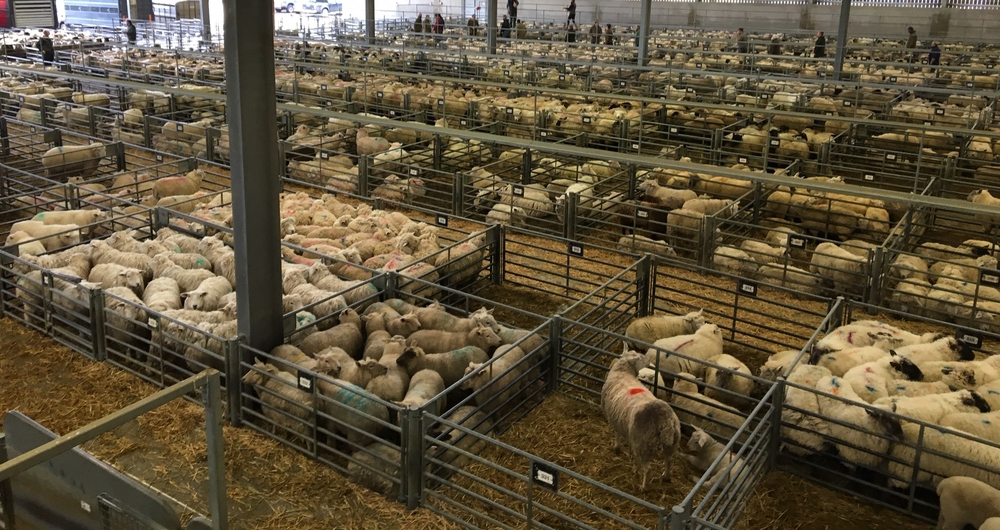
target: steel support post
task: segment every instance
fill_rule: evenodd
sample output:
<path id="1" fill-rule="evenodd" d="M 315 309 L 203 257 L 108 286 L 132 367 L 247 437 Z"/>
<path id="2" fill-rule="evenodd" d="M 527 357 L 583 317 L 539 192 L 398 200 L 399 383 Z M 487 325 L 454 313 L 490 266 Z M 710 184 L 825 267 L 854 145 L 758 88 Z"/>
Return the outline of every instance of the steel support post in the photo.
<path id="1" fill-rule="evenodd" d="M 207 43 L 211 43 L 211 36 L 210 5 L 210 0 L 201 0 L 200 4 L 202 25 L 203 26 L 202 33 L 202 42 Z"/>
<path id="2" fill-rule="evenodd" d="M 838 81 L 841 79 L 845 50 L 847 39 L 847 33 L 849 22 L 851 4 L 851 0 L 841 0 L 841 8 L 838 28 L 834 66 L 834 80 Z"/>
<path id="3" fill-rule="evenodd" d="M 497 5 L 499 0 L 487 0 L 487 21 L 486 25 L 487 33 L 487 42 L 488 54 L 492 55 L 496 54 L 498 31 Z M 516 22 L 515 20 L 512 24 Z"/>
<path id="4" fill-rule="evenodd" d="M 227 88 L 227 108 L 230 131 L 233 216 L 239 331 L 252 348 L 268 351 L 282 342 L 282 294 L 280 261 L 279 194 L 281 190 L 277 146 L 277 125 L 275 120 L 262 120 L 261 116 L 274 116 L 276 112 L 276 99 L 274 83 L 260 81 L 275 78 L 274 61 L 260 59 L 274 57 L 273 35 L 274 11 L 272 3 L 225 0 L 225 37 Z"/>
<path id="5" fill-rule="evenodd" d="M 637 65 L 641 67 L 646 65 L 648 60 L 650 28 L 652 0 L 640 0 L 640 6 L 641 14 L 639 31 L 638 54 Z"/>
<path id="6" fill-rule="evenodd" d="M 375 41 L 375 0 L 365 0 L 365 13 L 366 17 L 365 19 L 366 41 L 368 45 L 374 45 Z"/>

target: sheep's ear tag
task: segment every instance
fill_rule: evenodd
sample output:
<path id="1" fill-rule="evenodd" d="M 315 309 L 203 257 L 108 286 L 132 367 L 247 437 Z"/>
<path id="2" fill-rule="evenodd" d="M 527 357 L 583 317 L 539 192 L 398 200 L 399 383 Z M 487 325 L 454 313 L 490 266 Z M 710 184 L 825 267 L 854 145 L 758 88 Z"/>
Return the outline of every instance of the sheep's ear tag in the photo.
<path id="1" fill-rule="evenodd" d="M 758 292 L 758 286 L 756 282 L 751 281 L 743 279 L 737 279 L 737 293 L 743 295 L 754 297 L 756 297 Z"/>
<path id="2" fill-rule="evenodd" d="M 958 330 L 956 333 L 956 338 L 962 349 L 961 353 L 965 356 L 970 356 L 974 350 L 983 348 L 983 336 L 980 334 L 964 330 Z"/>
<path id="3" fill-rule="evenodd" d="M 1000 273 L 994 269 L 980 269 L 979 274 L 979 285 L 1000 286 Z"/>
<path id="4" fill-rule="evenodd" d="M 315 386 L 315 376 L 313 373 L 299 369 L 297 376 L 297 385 L 299 389 L 311 393 Z"/>
<path id="5" fill-rule="evenodd" d="M 553 467 L 538 461 L 531 461 L 531 478 L 533 483 L 537 485 L 553 491 L 558 491 L 559 475 L 559 471 Z"/>
<path id="6" fill-rule="evenodd" d="M 448 215 L 438 214 L 435 217 L 435 224 L 439 226 L 446 227 L 448 226 L 449 220 Z"/>
<path id="7" fill-rule="evenodd" d="M 572 241 L 568 243 L 568 253 L 573 256 L 582 257 L 584 254 L 584 248 L 582 244 L 578 242 L 572 242 Z"/>

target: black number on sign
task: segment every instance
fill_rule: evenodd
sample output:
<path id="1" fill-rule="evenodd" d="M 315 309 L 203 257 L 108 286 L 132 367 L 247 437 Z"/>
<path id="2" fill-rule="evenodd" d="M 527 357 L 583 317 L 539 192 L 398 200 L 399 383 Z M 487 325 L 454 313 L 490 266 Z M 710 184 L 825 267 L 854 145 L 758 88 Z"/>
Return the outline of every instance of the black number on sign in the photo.
<path id="1" fill-rule="evenodd" d="M 179 132 L 183 132 L 184 128 L 184 125 L 182 124 L 177 124 L 176 126 L 176 130 Z"/>
<path id="2" fill-rule="evenodd" d="M 739 294 L 750 296 L 756 296 L 758 287 L 756 283 L 748 280 L 739 279 L 737 282 L 737 289 Z"/>
<path id="3" fill-rule="evenodd" d="M 320 87 L 322 91 L 324 91 L 328 90 L 328 85 L 326 84 L 321 84 Z"/>
<path id="4" fill-rule="evenodd" d="M 390 116 L 396 116 L 396 111 L 394 110 L 390 110 L 389 112 Z"/>
<path id="5" fill-rule="evenodd" d="M 828 111 L 824 113 L 826 114 L 824 115 L 829 116 L 833 116 L 833 113 Z"/>
<path id="6" fill-rule="evenodd" d="M 983 338 L 980 334 L 962 330 L 956 332 L 956 340 L 965 347 L 976 349 L 982 348 L 983 344 Z"/>
<path id="7" fill-rule="evenodd" d="M 504 76 L 509 77 L 510 77 L 510 71 L 508 70 L 504 70 L 503 73 Z"/>
<path id="8" fill-rule="evenodd" d="M 790 248 L 801 249 L 806 249 L 806 242 L 805 238 L 799 237 L 788 237 L 788 245 Z"/>
<path id="9" fill-rule="evenodd" d="M 419 169 L 415 168 L 410 168 L 409 171 L 409 175 L 414 176 L 418 176 L 419 174 Z"/>
<path id="10" fill-rule="evenodd" d="M 739 156 L 738 161 L 740 164 L 746 164 L 748 161 L 749 160 L 745 157 L 740 157 Z"/>
<path id="11" fill-rule="evenodd" d="M 678 133 L 678 128 L 674 127 L 670 127 L 669 130 L 669 132 L 674 134 Z"/>
<path id="12" fill-rule="evenodd" d="M 967 82 L 966 85 L 967 88 L 974 88 L 974 82 Z"/>
<path id="13" fill-rule="evenodd" d="M 761 94 L 760 97 L 761 99 L 766 100 L 770 98 L 770 95 L 768 94 Z"/>
<path id="14" fill-rule="evenodd" d="M 513 194 L 516 196 L 524 196 L 524 187 L 519 185 L 515 185 L 514 187 L 513 185 Z"/>
<path id="15" fill-rule="evenodd" d="M 692 88 L 686 88 L 686 93 L 693 93 L 696 91 Z"/>
<path id="16" fill-rule="evenodd" d="M 467 120 L 460 120 L 460 125 L 462 126 L 466 126 L 468 124 Z"/>
<path id="17" fill-rule="evenodd" d="M 696 68 L 702 68 L 703 64 L 703 63 L 698 62 L 697 64 L 696 62 Z"/>
<path id="18" fill-rule="evenodd" d="M 448 227 L 448 222 L 449 220 L 447 216 L 438 214 L 440 215 L 436 215 L 436 217 L 435 221 L 438 226 Z"/>
<path id="19" fill-rule="evenodd" d="M 31 133 L 35 133 L 37 130 L 35 126 L 30 126 L 29 129 Z"/>
<path id="20" fill-rule="evenodd" d="M 445 104 L 445 100 L 443 99 L 438 99 L 437 101 L 437 105 L 439 106 L 443 106 Z"/>
<path id="21" fill-rule="evenodd" d="M 821 72 L 820 75 L 821 78 L 826 78 L 827 76 L 826 72 Z"/>
<path id="22" fill-rule="evenodd" d="M 565 75 L 559 75 L 558 78 L 559 81 L 565 81 Z"/>
<path id="23" fill-rule="evenodd" d="M 543 138 L 548 136 L 548 133 L 545 131 L 540 131 L 540 136 L 543 137 Z"/>
<path id="24" fill-rule="evenodd" d="M 848 107 L 852 106 L 852 102 L 850 101 L 845 100 L 843 103 L 843 106 Z"/>
<path id="25" fill-rule="evenodd" d="M 638 150 L 640 149 L 640 144 L 636 143 L 633 143 L 632 146 L 633 149 Z"/>
<path id="26" fill-rule="evenodd" d="M 297 376 L 297 384 L 299 388 L 304 391 L 311 392 L 313 391 L 315 380 L 315 375 L 305 371 L 299 370 Z"/>
<path id="27" fill-rule="evenodd" d="M 577 256 L 583 256 L 584 251 L 583 249 L 583 245 L 579 243 L 573 242 L 568 243 L 568 251 L 570 255 Z"/>
<path id="28" fill-rule="evenodd" d="M 1000 285 L 1000 271 L 992 270 L 980 270 L 979 275 L 979 283 L 985 285 L 997 286 Z"/>
<path id="29" fill-rule="evenodd" d="M 323 160 L 329 159 L 329 153 L 327 152 L 321 152 L 320 155 L 321 159 L 325 159 Z"/>
<path id="30" fill-rule="evenodd" d="M 623 88 L 626 87 L 626 81 L 620 81 L 619 83 L 619 87 Z"/>
<path id="31" fill-rule="evenodd" d="M 377 91 L 376 93 L 376 97 L 379 98 L 383 98 L 383 94 L 384 95 L 382 91 Z"/>
<path id="32" fill-rule="evenodd" d="M 536 461 L 532 461 L 531 466 L 531 478 L 533 483 L 540 486 L 554 491 L 558 491 L 559 474 L 558 470 Z"/>
<path id="33" fill-rule="evenodd" d="M 779 146 L 781 141 L 773 139 L 771 140 L 770 141 L 770 145 L 773 146 Z"/>

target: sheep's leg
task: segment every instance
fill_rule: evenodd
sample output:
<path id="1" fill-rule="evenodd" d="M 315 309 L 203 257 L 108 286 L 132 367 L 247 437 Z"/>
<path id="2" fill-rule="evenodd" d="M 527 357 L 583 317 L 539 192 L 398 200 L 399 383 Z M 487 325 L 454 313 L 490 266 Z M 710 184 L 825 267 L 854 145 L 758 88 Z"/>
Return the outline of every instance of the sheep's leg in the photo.
<path id="1" fill-rule="evenodd" d="M 673 453 L 672 447 L 665 450 L 665 463 L 664 472 L 662 476 L 667 483 L 671 483 L 671 476 L 670 472 L 671 466 L 671 460 Z"/>
<path id="2" fill-rule="evenodd" d="M 642 481 L 641 486 L 641 491 L 644 492 L 647 490 L 647 482 L 648 476 L 649 466 L 644 464 L 640 466 L 641 468 Z"/>

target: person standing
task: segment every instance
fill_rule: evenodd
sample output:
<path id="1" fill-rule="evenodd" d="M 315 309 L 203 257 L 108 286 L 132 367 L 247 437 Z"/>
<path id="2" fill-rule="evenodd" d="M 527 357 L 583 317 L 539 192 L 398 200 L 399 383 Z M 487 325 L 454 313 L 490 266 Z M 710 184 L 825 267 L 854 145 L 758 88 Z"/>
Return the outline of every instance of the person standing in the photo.
<path id="1" fill-rule="evenodd" d="M 429 14 L 428 16 L 424 18 L 423 25 L 423 33 L 429 35 L 433 33 L 432 28 L 432 18 Z"/>
<path id="2" fill-rule="evenodd" d="M 779 36 L 775 34 L 771 36 L 770 43 L 767 48 L 767 55 L 781 55 L 781 46 Z"/>
<path id="3" fill-rule="evenodd" d="M 600 36 L 602 32 L 600 26 L 599 21 L 595 20 L 589 31 L 590 35 L 590 42 L 592 45 L 596 45 L 600 43 Z"/>
<path id="4" fill-rule="evenodd" d="M 470 37 L 477 37 L 479 24 L 475 14 L 473 14 L 467 23 L 468 29 L 468 33 Z"/>
<path id="5" fill-rule="evenodd" d="M 747 53 L 748 47 L 748 39 L 745 33 L 743 28 L 739 28 L 736 34 L 737 52 L 740 53 Z"/>
<path id="6" fill-rule="evenodd" d="M 500 37 L 504 39 L 509 39 L 511 34 L 511 20 L 505 14 L 501 23 L 500 30 Z"/>
<path id="7" fill-rule="evenodd" d="M 908 37 L 905 44 L 905 48 L 911 50 L 915 50 L 917 43 L 917 36 L 915 31 L 913 27 L 907 27 Z M 914 62 L 916 58 L 916 53 L 915 51 L 910 54 L 909 62 Z"/>
<path id="8" fill-rule="evenodd" d="M 55 56 L 54 46 L 48 30 L 44 30 L 42 37 L 39 38 L 37 46 L 42 56 L 43 64 L 48 65 L 54 62 Z"/>
<path id="9" fill-rule="evenodd" d="M 126 19 L 126 34 L 129 45 L 135 45 L 137 40 L 137 28 L 130 19 Z"/>
<path id="10" fill-rule="evenodd" d="M 818 31 L 814 46 L 814 58 L 825 58 L 825 51 L 826 41 L 825 36 L 823 31 Z"/>
<path id="11" fill-rule="evenodd" d="M 610 46 L 614 44 L 614 34 L 610 23 L 606 24 L 605 31 L 604 36 L 605 34 L 605 39 L 604 44 Z"/>
<path id="12" fill-rule="evenodd" d="M 439 35 L 443 33 L 444 25 L 444 21 L 442 16 L 438 12 L 434 16 L 434 20 L 432 30 L 433 33 Z"/>
<path id="13" fill-rule="evenodd" d="M 570 5 L 563 9 L 568 12 L 568 17 L 566 25 L 569 27 L 570 23 L 575 23 L 576 11 L 577 7 L 576 0 L 571 0 Z"/>
<path id="14" fill-rule="evenodd" d="M 519 4 L 518 0 L 507 0 L 507 9 L 509 17 L 513 21 L 517 21 L 517 16 Z"/>
<path id="15" fill-rule="evenodd" d="M 423 19 L 422 14 L 418 13 L 417 17 L 416 17 L 414 25 L 414 30 L 413 28 L 414 33 L 419 34 L 423 32 Z"/>
<path id="16" fill-rule="evenodd" d="M 515 26 L 516 30 L 516 38 L 519 40 L 525 40 L 527 37 L 527 30 L 526 25 L 523 20 L 518 19 Z"/>
<path id="17" fill-rule="evenodd" d="M 940 65 L 941 50 L 939 46 L 939 42 L 935 41 L 931 43 L 932 45 L 928 54 L 928 64 L 931 65 L 936 66 Z"/>
<path id="18" fill-rule="evenodd" d="M 577 26 L 575 22 L 570 22 L 567 31 L 567 43 L 571 44 L 576 42 Z"/>

